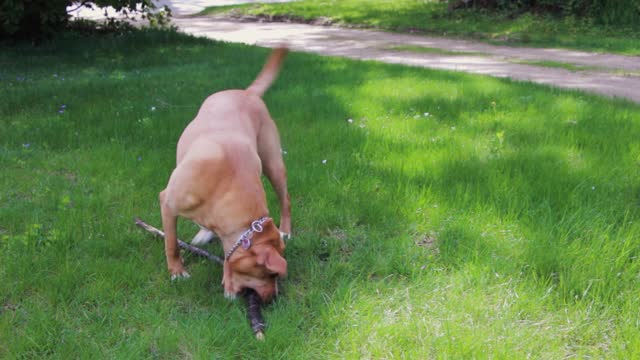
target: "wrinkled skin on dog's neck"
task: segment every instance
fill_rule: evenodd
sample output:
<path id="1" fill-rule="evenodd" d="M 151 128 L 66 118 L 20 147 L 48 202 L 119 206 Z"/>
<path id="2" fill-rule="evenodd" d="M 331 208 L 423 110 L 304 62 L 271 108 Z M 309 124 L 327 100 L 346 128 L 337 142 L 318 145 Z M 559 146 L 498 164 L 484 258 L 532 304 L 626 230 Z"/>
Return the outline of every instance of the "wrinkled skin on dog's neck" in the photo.
<path id="1" fill-rule="evenodd" d="M 245 250 L 240 246 L 224 264 L 223 283 L 226 297 L 235 298 L 243 289 L 248 288 L 254 289 L 258 294 L 263 302 L 269 302 L 278 294 L 277 279 L 287 275 L 287 263 L 283 256 L 285 245 L 276 226 L 271 219 L 263 225 L 263 232 L 253 234 L 251 246 Z M 230 248 L 228 241 L 223 240 L 226 251 Z M 231 245 L 236 241 L 234 240 L 229 244 Z"/>

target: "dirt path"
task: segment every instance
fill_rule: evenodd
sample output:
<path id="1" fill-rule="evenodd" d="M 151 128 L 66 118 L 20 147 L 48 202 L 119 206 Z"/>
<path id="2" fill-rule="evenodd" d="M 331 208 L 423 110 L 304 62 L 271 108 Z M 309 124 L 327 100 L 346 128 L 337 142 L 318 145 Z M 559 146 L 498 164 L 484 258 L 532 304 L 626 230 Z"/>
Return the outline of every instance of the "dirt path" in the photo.
<path id="1" fill-rule="evenodd" d="M 341 56 L 356 59 L 373 60 L 403 65 L 459 71 L 540 83 L 565 88 L 582 90 L 608 96 L 624 98 L 640 103 L 640 57 L 590 53 L 570 50 L 498 46 L 472 41 L 364 30 L 305 24 L 246 21 L 208 17 L 187 17 L 186 15 L 197 12 L 208 6 L 255 1 L 247 0 L 156 0 L 158 4 L 171 6 L 174 14 L 173 22 L 183 32 L 217 40 L 272 47 L 286 42 L 293 50 L 331 56 Z M 584 67 L 579 70 L 569 70 L 564 68 L 543 66 L 532 62 L 550 61 Z M 397 46 L 406 46 L 430 48 L 430 52 L 400 51 Z M 262 1 L 280 2 L 288 0 L 263 0 Z M 460 54 L 451 54 L 452 50 Z"/>
<path id="2" fill-rule="evenodd" d="M 303 24 L 281 23 L 244 22 L 206 17 L 175 18 L 174 22 L 182 32 L 218 40 L 270 47 L 286 42 L 293 50 L 318 54 L 379 61 L 390 63 L 467 72 L 534 82 L 566 88 L 588 91 L 604 95 L 624 98 L 640 103 L 640 57 L 588 53 L 557 49 L 517 48 L 484 44 L 469 41 L 382 32 Z M 595 68 L 583 71 L 573 71 L 561 68 L 546 67 L 514 62 L 521 61 L 538 61 L 542 60 L 554 61 Z M 457 55 L 394 50 L 393 47 L 408 45 L 474 53 Z"/>

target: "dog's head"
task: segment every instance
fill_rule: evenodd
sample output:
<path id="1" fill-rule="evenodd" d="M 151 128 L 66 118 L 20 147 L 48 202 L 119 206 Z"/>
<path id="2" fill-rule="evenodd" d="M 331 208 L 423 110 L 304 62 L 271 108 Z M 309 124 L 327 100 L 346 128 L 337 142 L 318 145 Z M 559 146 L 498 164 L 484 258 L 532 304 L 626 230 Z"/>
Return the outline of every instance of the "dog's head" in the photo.
<path id="1" fill-rule="evenodd" d="M 251 245 L 248 249 L 238 248 L 224 264 L 223 282 L 226 297 L 234 297 L 244 289 L 249 288 L 254 289 L 265 303 L 271 301 L 278 293 L 277 279 L 287 275 L 287 263 L 283 256 L 285 245 L 280 233 L 273 220 L 269 219 L 262 225 L 264 231 L 252 233 Z"/>

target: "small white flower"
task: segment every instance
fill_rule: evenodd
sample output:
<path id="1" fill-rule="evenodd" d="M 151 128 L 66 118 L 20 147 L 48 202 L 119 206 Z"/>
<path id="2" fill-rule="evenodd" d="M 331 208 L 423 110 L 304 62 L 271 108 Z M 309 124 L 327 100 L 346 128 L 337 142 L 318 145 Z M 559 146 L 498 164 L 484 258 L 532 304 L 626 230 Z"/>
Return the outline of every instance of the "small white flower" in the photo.
<path id="1" fill-rule="evenodd" d="M 353 123 L 353 119 L 351 118 L 350 117 L 347 121 L 349 122 L 347 123 Z"/>
<path id="2" fill-rule="evenodd" d="M 327 162 L 327 161 L 325 158 L 323 161 L 322 159 L 322 164 L 326 164 Z"/>
<path id="3" fill-rule="evenodd" d="M 592 191 L 593 191 L 597 188 L 594 186 L 591 187 Z"/>
<path id="4" fill-rule="evenodd" d="M 359 126 L 360 128 L 364 128 L 367 126 L 364 124 L 360 124 Z"/>
<path id="5" fill-rule="evenodd" d="M 155 105 L 154 107 L 153 105 L 150 109 L 151 111 L 155 111 L 156 109 Z"/>
<path id="6" fill-rule="evenodd" d="M 414 118 L 415 119 L 419 119 L 420 117 L 420 115 L 414 115 L 413 119 Z"/>
<path id="7" fill-rule="evenodd" d="M 455 128 L 457 127 L 453 126 L 452 125 L 451 130 L 455 130 L 454 131 L 457 129 Z"/>
<path id="8" fill-rule="evenodd" d="M 430 115 L 430 113 L 429 112 L 425 112 L 423 115 L 426 117 L 429 117 Z"/>

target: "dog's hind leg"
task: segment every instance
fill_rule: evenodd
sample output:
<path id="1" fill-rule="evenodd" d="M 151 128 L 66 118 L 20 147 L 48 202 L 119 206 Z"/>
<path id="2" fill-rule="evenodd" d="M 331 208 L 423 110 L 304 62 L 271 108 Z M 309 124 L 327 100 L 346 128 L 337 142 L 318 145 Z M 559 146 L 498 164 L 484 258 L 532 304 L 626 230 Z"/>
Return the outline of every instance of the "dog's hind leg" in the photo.
<path id="1" fill-rule="evenodd" d="M 259 156 L 262 163 L 262 170 L 264 174 L 269 180 L 278 197 L 280 209 L 280 224 L 279 229 L 282 234 L 283 239 L 289 239 L 291 232 L 291 208 L 290 199 L 287 186 L 287 174 L 285 165 L 283 159 L 280 139 L 276 125 L 265 108 L 261 114 L 263 118 L 262 125 L 257 139 L 258 151 Z"/>
<path id="2" fill-rule="evenodd" d="M 200 230 L 194 237 L 191 241 L 192 246 L 193 245 L 200 246 L 206 244 L 210 242 L 214 239 L 218 238 L 216 234 L 212 231 L 211 231 L 200 225 Z"/>
<path id="3" fill-rule="evenodd" d="M 286 167 L 285 169 L 284 164 L 281 159 L 278 165 L 278 161 L 276 164 L 271 163 L 267 166 L 263 170 L 273 187 L 278 197 L 280 209 L 280 225 L 279 229 L 283 236 L 283 239 L 287 240 L 291 234 L 291 206 L 289 192 L 288 194 Z"/>

